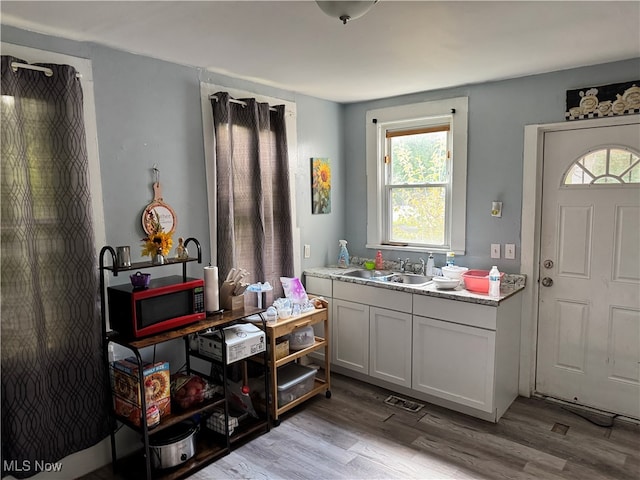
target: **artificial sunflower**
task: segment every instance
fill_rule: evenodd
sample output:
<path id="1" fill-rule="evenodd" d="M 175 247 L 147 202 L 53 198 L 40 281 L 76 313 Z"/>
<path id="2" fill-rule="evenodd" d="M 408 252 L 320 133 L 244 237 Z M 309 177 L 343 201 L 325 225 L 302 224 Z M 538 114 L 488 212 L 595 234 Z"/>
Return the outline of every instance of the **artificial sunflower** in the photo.
<path id="1" fill-rule="evenodd" d="M 157 254 L 159 249 L 161 249 L 163 257 L 168 255 L 173 244 L 171 234 L 160 230 L 160 231 L 149 235 L 149 236 L 142 239 L 144 243 L 142 251 L 142 256 L 153 256 Z"/>

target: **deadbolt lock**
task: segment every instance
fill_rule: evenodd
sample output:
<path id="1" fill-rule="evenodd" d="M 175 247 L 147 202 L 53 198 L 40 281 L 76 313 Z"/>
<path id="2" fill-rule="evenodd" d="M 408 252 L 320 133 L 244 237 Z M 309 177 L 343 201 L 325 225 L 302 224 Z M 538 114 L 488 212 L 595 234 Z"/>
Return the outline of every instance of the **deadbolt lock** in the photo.
<path id="1" fill-rule="evenodd" d="M 552 260 L 545 260 L 543 264 L 545 268 L 549 269 L 553 267 L 554 264 Z"/>

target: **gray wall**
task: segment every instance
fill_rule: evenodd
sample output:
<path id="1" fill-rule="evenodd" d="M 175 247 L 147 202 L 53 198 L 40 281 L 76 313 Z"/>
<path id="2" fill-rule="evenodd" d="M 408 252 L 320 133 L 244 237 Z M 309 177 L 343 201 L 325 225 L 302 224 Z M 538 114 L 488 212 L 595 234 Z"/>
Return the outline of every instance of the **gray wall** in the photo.
<path id="1" fill-rule="evenodd" d="M 501 270 L 512 273 L 518 272 L 520 267 L 520 238 L 524 126 L 534 124 L 564 122 L 565 90 L 640 79 L 640 58 L 626 61 L 563 71 L 517 79 L 421 93 L 345 106 L 344 125 L 346 170 L 349 182 L 344 204 L 347 209 L 345 231 L 352 254 L 374 257 L 375 252 L 365 248 L 366 238 L 365 117 L 367 110 L 398 105 L 463 96 L 469 96 L 467 216 L 466 241 L 466 256 L 456 258 L 456 263 L 474 268 L 487 268 L 496 263 Z M 490 243 L 516 243 L 516 260 L 493 260 L 489 258 Z M 498 219 L 490 216 L 491 200 L 503 201 L 503 217 Z M 384 251 L 385 258 L 394 259 L 406 254 Z M 436 255 L 436 266 L 444 263 L 444 255 Z"/>
<path id="2" fill-rule="evenodd" d="M 342 160 L 342 131 L 341 106 L 335 103 L 207 72 L 197 68 L 170 63 L 93 44 L 70 41 L 3 26 L 0 37 L 5 42 L 91 59 L 94 73 L 94 87 L 107 245 L 131 245 L 133 261 L 140 259 L 140 239 L 144 236 L 140 220 L 143 209 L 153 198 L 153 165 L 158 164 L 164 200 L 177 212 L 178 224 L 175 236 L 192 236 L 201 241 L 205 265 L 210 261 L 210 250 L 200 88 L 200 81 L 253 92 L 296 102 L 298 157 L 290 159 L 295 170 L 297 218 L 302 243 L 312 244 L 311 258 L 303 260 L 302 267 L 322 265 L 328 261 L 327 250 L 343 236 L 344 214 L 344 168 Z M 336 180 L 332 194 L 333 207 L 331 215 L 311 215 L 309 157 L 330 157 Z M 202 276 L 200 268 L 189 266 L 191 276 Z"/>
<path id="3" fill-rule="evenodd" d="M 152 165 L 159 165 L 165 201 L 175 209 L 178 216 L 177 235 L 194 236 L 202 242 L 205 263 L 209 262 L 208 220 L 199 82 L 204 81 L 294 101 L 297 106 L 297 158 L 291 159 L 295 167 L 297 219 L 301 245 L 311 244 L 311 258 L 302 260 L 302 268 L 335 263 L 338 251 L 337 239 L 346 238 L 352 255 L 373 257 L 375 252 L 366 249 L 365 113 L 370 109 L 461 96 L 469 96 L 469 123 L 466 254 L 456 262 L 474 268 L 487 268 L 495 262 L 506 272 L 519 272 L 523 147 L 523 127 L 528 124 L 564 122 L 565 90 L 640 79 L 640 59 L 569 70 L 534 76 L 344 105 L 206 72 L 196 68 L 169 63 L 100 46 L 44 36 L 9 27 L 2 27 L 2 41 L 88 58 L 93 61 L 99 148 L 104 202 L 104 217 L 108 244 L 137 246 L 142 235 L 140 212 L 152 199 Z M 310 157 L 327 157 L 331 159 L 333 188 L 331 214 L 311 215 Z M 515 243 L 517 259 L 494 262 L 489 257 L 490 243 Z M 503 201 L 503 218 L 492 218 L 489 213 L 491 200 Z M 385 257 L 392 259 L 405 254 L 385 251 Z M 443 264 L 443 255 L 436 255 L 436 264 Z M 132 248 L 134 256 L 140 252 Z"/>

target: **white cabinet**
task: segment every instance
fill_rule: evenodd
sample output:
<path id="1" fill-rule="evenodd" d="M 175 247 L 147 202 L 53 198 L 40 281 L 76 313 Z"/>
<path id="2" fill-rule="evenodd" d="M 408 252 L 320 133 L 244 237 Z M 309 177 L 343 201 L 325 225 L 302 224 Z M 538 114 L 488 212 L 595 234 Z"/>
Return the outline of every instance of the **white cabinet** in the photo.
<path id="1" fill-rule="evenodd" d="M 307 280 L 324 280 L 318 284 L 312 281 L 308 284 L 308 292 L 332 295 L 331 322 L 331 363 L 337 372 L 390 389 L 399 393 L 494 422 L 500 418 L 518 395 L 521 301 L 520 295 L 511 295 L 495 303 L 465 301 L 428 294 L 413 293 L 390 286 L 375 286 L 335 279 L 331 280 L 308 276 Z"/>
<path id="2" fill-rule="evenodd" d="M 412 324 L 412 316 L 407 313 L 394 311 L 371 306 L 369 317 L 369 356 L 369 375 L 388 382 L 406 387 L 411 387 L 411 372 L 412 358 L 411 354 Z"/>
<path id="3" fill-rule="evenodd" d="M 513 296 L 503 301 L 497 306 L 491 306 L 460 302 L 414 294 L 412 382 L 412 389 L 428 395 L 430 401 L 445 406 L 456 405 L 463 411 L 491 421 L 498 421 L 518 394 L 518 378 L 521 300 L 519 296 Z"/>
<path id="4" fill-rule="evenodd" d="M 411 383 L 411 294 L 378 287 L 367 286 L 344 282 L 334 282 L 333 335 L 332 339 L 333 353 L 332 363 L 337 366 L 394 384 L 408 387 Z"/>
<path id="5" fill-rule="evenodd" d="M 413 326 L 413 389 L 448 400 L 487 412 L 491 412 L 493 407 L 495 332 L 473 327 L 414 315 Z"/>
<path id="6" fill-rule="evenodd" d="M 411 383 L 411 329 L 412 319 L 410 314 L 343 300 L 334 300 L 333 307 L 332 365 L 357 372 L 392 383 L 409 387 Z"/>
<path id="7" fill-rule="evenodd" d="M 332 313 L 332 355 L 331 364 L 365 374 L 369 374 L 369 315 L 370 307 L 364 304 L 334 299 Z"/>

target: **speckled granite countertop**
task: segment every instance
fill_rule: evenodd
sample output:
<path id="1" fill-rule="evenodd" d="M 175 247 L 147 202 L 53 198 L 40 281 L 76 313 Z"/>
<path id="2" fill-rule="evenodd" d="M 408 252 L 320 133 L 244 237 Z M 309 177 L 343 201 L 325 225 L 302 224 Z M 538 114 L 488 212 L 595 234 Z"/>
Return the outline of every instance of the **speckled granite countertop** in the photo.
<path id="1" fill-rule="evenodd" d="M 466 290 L 463 286 L 459 286 L 452 290 L 442 290 L 437 288 L 433 282 L 423 286 L 417 286 L 399 283 L 387 282 L 344 276 L 348 272 L 362 268 L 350 267 L 345 269 L 333 266 L 327 267 L 315 267 L 305 269 L 304 275 L 353 283 L 423 295 L 491 306 L 497 306 L 502 301 L 523 290 L 525 286 L 525 276 L 518 274 L 505 274 L 501 286 L 501 296 L 497 299 L 490 298 L 487 294 L 474 293 Z"/>

